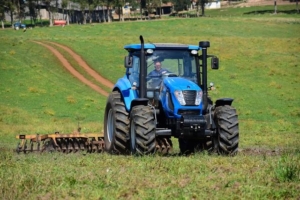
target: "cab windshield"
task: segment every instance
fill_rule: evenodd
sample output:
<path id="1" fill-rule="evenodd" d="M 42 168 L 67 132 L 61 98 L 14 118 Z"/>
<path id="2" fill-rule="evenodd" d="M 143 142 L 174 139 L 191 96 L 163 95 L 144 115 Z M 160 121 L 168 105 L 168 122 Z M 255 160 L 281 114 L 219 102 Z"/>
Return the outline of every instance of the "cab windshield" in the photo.
<path id="1" fill-rule="evenodd" d="M 154 76 L 161 76 L 165 74 L 169 74 L 172 76 L 176 76 L 186 78 L 191 80 L 197 83 L 196 69 L 196 65 L 195 56 L 190 53 L 189 51 L 183 50 L 174 50 L 170 51 L 166 50 L 155 50 L 152 55 L 147 55 L 146 57 L 147 75 L 151 78 Z"/>
<path id="2" fill-rule="evenodd" d="M 159 86 L 161 82 L 163 77 L 170 76 L 176 76 L 185 78 L 190 80 L 198 84 L 196 69 L 196 55 L 191 55 L 190 51 L 184 50 L 155 50 L 152 55 L 147 55 L 145 60 L 147 69 L 147 88 L 151 88 Z M 132 68 L 129 68 L 127 73 L 130 81 L 132 85 L 135 85 L 139 87 L 140 60 L 140 52 L 136 52 L 132 54 L 133 62 Z M 161 68 L 155 67 L 159 64 Z"/>

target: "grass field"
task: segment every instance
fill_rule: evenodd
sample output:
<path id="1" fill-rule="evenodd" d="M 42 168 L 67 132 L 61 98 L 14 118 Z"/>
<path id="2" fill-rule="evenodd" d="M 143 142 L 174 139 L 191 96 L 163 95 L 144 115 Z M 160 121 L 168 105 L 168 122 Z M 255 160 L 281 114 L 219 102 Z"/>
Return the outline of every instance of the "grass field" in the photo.
<path id="1" fill-rule="evenodd" d="M 194 199 L 299 199 L 300 181 L 300 48 L 300 15 L 287 12 L 295 6 L 279 6 L 277 15 L 261 12 L 257 14 L 258 10 L 273 10 L 271 6 L 263 8 L 242 8 L 207 11 L 209 17 L 197 18 L 169 18 L 159 20 L 87 25 L 75 25 L 64 27 L 36 27 L 25 32 L 8 29 L 0 30 L 0 161 L 0 199 Z M 79 122 L 83 132 L 101 132 L 103 128 L 103 118 L 106 99 L 78 81 L 67 72 L 56 58 L 44 47 L 31 41 L 53 41 L 70 47 L 84 58 L 94 69 L 113 82 L 124 75 L 123 59 L 126 53 L 122 46 L 131 43 L 139 43 L 138 36 L 143 35 L 146 42 L 174 42 L 196 44 L 200 41 L 209 40 L 212 46 L 207 51 L 220 57 L 220 69 L 216 71 L 209 70 L 208 82 L 214 82 L 216 90 L 209 92 L 213 99 L 224 97 L 231 97 L 235 99 L 233 103 L 239 114 L 240 140 L 239 146 L 242 151 L 235 157 L 225 157 L 201 153 L 186 157 L 176 156 L 162 157 L 157 155 L 141 157 L 127 156 L 113 156 L 106 154 L 73 154 L 63 155 L 58 153 L 19 155 L 13 152 L 18 141 L 14 138 L 18 134 L 48 133 L 56 131 L 69 132 L 77 128 Z M 179 146 L 174 139 L 175 154 Z"/>

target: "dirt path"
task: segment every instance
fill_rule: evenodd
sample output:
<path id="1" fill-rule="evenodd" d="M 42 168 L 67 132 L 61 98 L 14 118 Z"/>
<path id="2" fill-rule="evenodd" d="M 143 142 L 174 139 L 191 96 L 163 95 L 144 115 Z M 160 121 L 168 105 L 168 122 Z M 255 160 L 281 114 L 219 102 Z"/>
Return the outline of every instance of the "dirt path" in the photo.
<path id="1" fill-rule="evenodd" d="M 108 96 L 108 92 L 107 92 L 97 85 L 93 83 L 73 68 L 72 66 L 64 56 L 57 50 L 53 47 L 42 42 L 32 41 L 43 46 L 50 50 L 59 60 L 62 64 L 69 72 L 83 83 L 95 90 L 97 92 L 105 96 Z M 64 46 L 54 43 L 55 45 L 60 46 L 64 49 L 64 48 L 68 49 L 68 52 L 78 63 L 81 66 L 92 76 L 98 81 L 102 84 L 109 88 L 113 88 L 113 84 L 109 81 L 101 76 L 86 64 L 86 62 L 78 55 L 70 49 Z"/>
<path id="2" fill-rule="evenodd" d="M 93 77 L 100 83 L 111 89 L 113 88 L 114 84 L 112 83 L 108 80 L 104 78 L 100 75 L 94 70 L 82 59 L 80 55 L 76 54 L 74 51 L 67 47 L 57 43 L 51 42 L 47 42 L 53 44 L 63 49 L 70 54 L 83 69 L 84 69 Z"/>
<path id="3" fill-rule="evenodd" d="M 255 6 L 259 6 L 274 5 L 274 0 L 247 0 L 247 2 L 241 3 L 238 4 L 233 6 L 234 7 L 246 7 Z M 286 5 L 295 4 L 296 6 L 296 2 L 292 2 L 287 0 L 276 0 L 276 4 L 277 6 L 280 5 Z M 224 5 L 226 5 L 225 3 Z M 227 4 L 228 6 L 228 3 Z"/>

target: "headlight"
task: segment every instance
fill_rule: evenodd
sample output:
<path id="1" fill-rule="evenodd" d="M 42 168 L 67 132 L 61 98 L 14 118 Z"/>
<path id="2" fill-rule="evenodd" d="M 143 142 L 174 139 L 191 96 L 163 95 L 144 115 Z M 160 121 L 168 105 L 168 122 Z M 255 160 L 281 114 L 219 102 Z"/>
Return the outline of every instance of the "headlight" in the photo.
<path id="1" fill-rule="evenodd" d="M 176 90 L 174 93 L 176 98 L 181 105 L 186 105 L 186 102 L 185 102 L 183 94 L 181 90 Z"/>
<path id="2" fill-rule="evenodd" d="M 200 104 L 202 100 L 202 95 L 203 95 L 202 91 L 197 91 L 195 101 L 195 105 L 200 105 Z"/>

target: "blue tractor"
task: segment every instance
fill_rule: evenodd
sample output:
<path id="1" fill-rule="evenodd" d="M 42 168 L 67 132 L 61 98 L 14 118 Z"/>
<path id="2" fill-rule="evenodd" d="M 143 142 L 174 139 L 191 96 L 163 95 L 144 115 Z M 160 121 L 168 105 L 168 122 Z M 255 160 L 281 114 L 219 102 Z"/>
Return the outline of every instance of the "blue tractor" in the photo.
<path id="1" fill-rule="evenodd" d="M 140 43 L 127 45 L 123 47 L 129 52 L 123 61 L 127 73 L 117 81 L 107 100 L 104 119 L 104 138 L 106 151 L 113 154 L 134 154 L 143 155 L 158 152 L 164 154 L 170 153 L 173 147 L 171 138 L 174 137 L 178 139 L 181 154 L 188 154 L 198 151 L 206 150 L 210 152 L 216 152 L 223 155 L 235 155 L 238 151 L 239 136 L 238 117 L 235 109 L 231 105 L 234 99 L 228 98 L 217 99 L 214 104 L 208 95 L 207 74 L 207 60 L 211 57 L 211 69 L 219 69 L 219 61 L 216 56 L 207 54 L 207 49 L 211 44 L 207 41 L 200 41 L 198 46 L 192 45 L 161 43 L 144 44 L 143 36 L 140 36 Z M 158 70 L 153 69 L 157 62 L 163 66 Z"/>

